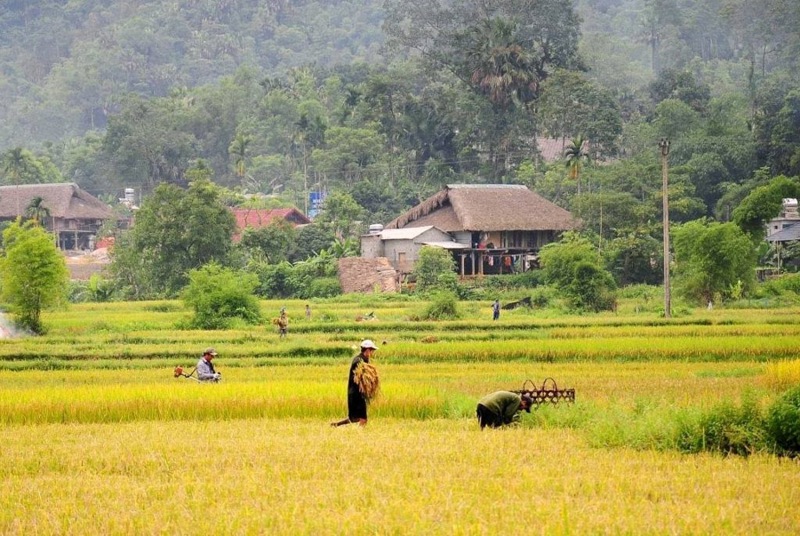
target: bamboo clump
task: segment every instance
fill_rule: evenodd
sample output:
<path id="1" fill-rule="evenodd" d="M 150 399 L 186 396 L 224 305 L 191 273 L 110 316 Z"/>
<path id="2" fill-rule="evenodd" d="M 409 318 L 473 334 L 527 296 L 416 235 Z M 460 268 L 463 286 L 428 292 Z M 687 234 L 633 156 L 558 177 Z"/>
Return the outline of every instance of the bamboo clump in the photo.
<path id="1" fill-rule="evenodd" d="M 380 382 L 377 370 L 374 365 L 362 361 L 356 367 L 354 371 L 354 380 L 359 389 L 360 393 L 369 401 L 377 397 L 380 389 Z"/>

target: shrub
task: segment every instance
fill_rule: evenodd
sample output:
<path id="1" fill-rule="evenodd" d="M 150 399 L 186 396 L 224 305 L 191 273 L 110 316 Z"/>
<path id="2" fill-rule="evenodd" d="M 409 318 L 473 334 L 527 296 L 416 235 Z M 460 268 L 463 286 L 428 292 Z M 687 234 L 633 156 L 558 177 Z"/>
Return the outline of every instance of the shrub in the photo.
<path id="1" fill-rule="evenodd" d="M 0 254 L 0 290 L 1 294 L 0 298 L 10 305 L 19 326 L 34 333 L 44 333 L 44 327 L 41 322 L 41 313 L 43 309 L 59 305 L 65 297 L 69 280 L 69 274 L 63 257 L 53 243 L 52 236 L 43 229 L 29 221 L 23 224 L 18 221 L 3 231 L 4 250 Z"/>
<path id="2" fill-rule="evenodd" d="M 574 233 L 566 233 L 560 242 L 548 244 L 541 249 L 540 258 L 546 281 L 558 288 L 573 308 L 597 311 L 616 308 L 615 290 L 616 285 L 612 275 L 604 269 L 599 255 L 589 240 Z"/>
<path id="3" fill-rule="evenodd" d="M 573 307 L 595 311 L 608 310 L 614 309 L 616 305 L 616 299 L 614 291 L 615 285 L 613 278 L 609 273 L 591 262 L 581 261 L 574 268 L 573 277 L 568 286 L 562 289 Z"/>
<path id="4" fill-rule="evenodd" d="M 687 452 L 695 452 L 707 451 L 731 454 L 748 455 L 766 448 L 766 440 L 764 430 L 764 419 L 754 398 L 746 398 L 740 406 L 728 402 L 717 405 L 701 415 L 696 422 L 681 422 L 678 433 L 678 447 Z"/>
<path id="5" fill-rule="evenodd" d="M 433 294 L 430 302 L 421 315 L 421 319 L 434 320 L 448 320 L 457 319 L 461 316 L 458 307 L 458 299 L 454 293 L 447 291 L 440 291 Z"/>
<path id="6" fill-rule="evenodd" d="M 439 276 L 448 272 L 453 272 L 455 268 L 455 262 L 450 252 L 440 248 L 429 246 L 423 246 L 420 250 L 418 259 L 415 264 L 413 272 L 416 279 L 417 290 L 422 292 L 433 289 L 439 288 Z M 444 282 L 449 283 L 446 279 Z"/>
<path id="7" fill-rule="evenodd" d="M 337 277 L 315 278 L 308 285 L 304 297 L 309 298 L 326 298 L 338 296 L 342 293 L 340 282 Z"/>
<path id="8" fill-rule="evenodd" d="M 186 305 L 194 310 L 194 317 L 189 325 L 201 329 L 224 329 L 230 326 L 235 318 L 251 324 L 259 322 L 261 318 L 259 303 L 253 293 L 258 283 L 256 276 L 231 270 L 212 263 L 198 269 L 189 271 L 189 283 L 182 293 L 182 297 Z"/>
<path id="9" fill-rule="evenodd" d="M 543 284 L 544 278 L 544 273 L 540 270 L 530 270 L 519 274 L 494 275 L 484 280 L 483 284 L 487 287 L 494 290 L 508 290 L 534 288 Z"/>
<path id="10" fill-rule="evenodd" d="M 786 392 L 773 403 L 767 411 L 766 424 L 766 430 L 774 451 L 780 454 L 795 456 L 800 454 L 800 385 Z"/>
<path id="11" fill-rule="evenodd" d="M 787 274 L 777 278 L 766 281 L 762 286 L 762 290 L 768 295 L 777 296 L 787 292 L 791 292 L 800 295 L 800 273 L 796 274 Z"/>
<path id="12" fill-rule="evenodd" d="M 288 298 L 294 296 L 296 292 L 294 272 L 290 263 L 284 261 L 276 264 L 258 263 L 252 263 L 248 267 L 248 271 L 256 274 L 258 279 L 257 294 L 262 297 L 267 299 Z"/>
<path id="13" fill-rule="evenodd" d="M 531 294 L 531 303 L 536 308 L 545 308 L 550 305 L 555 296 L 555 291 L 550 287 L 541 287 L 534 290 Z"/>
<path id="14" fill-rule="evenodd" d="M 114 282 L 110 280 L 106 279 L 95 273 L 90 276 L 89 280 L 85 281 L 71 281 L 69 285 L 69 301 L 73 303 L 94 302 L 108 302 L 113 300 L 115 296 Z"/>
<path id="15" fill-rule="evenodd" d="M 756 260 L 752 242 L 734 223 L 721 223 L 704 220 L 696 220 L 676 226 L 674 243 L 676 263 L 675 276 L 675 288 L 677 293 L 696 303 L 704 304 L 744 296 L 754 285 Z"/>

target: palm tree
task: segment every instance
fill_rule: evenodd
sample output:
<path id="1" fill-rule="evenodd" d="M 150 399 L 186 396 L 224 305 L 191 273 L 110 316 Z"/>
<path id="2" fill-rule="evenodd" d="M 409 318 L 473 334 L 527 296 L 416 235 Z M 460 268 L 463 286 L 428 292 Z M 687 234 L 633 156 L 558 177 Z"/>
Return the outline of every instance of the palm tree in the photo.
<path id="1" fill-rule="evenodd" d="M 35 196 L 26 208 L 24 215 L 34 221 L 36 225 L 42 226 L 44 222 L 44 219 L 50 216 L 50 210 L 44 204 L 43 198 L 39 196 Z"/>
<path id="2" fill-rule="evenodd" d="M 21 147 L 16 147 L 6 152 L 3 158 L 2 164 L 4 174 L 9 176 L 11 184 L 17 186 L 21 184 L 23 173 L 28 170 L 30 158 L 25 150 Z M 19 196 L 17 193 L 16 210 L 16 215 L 20 217 Z"/>
<path id="3" fill-rule="evenodd" d="M 517 38 L 516 24 L 500 19 L 492 19 L 473 27 L 462 37 L 467 51 L 467 69 L 470 82 L 494 104 L 504 108 L 511 104 L 527 104 L 534 99 L 538 90 L 538 81 L 535 68 L 527 52 Z"/>
<path id="4" fill-rule="evenodd" d="M 251 141 L 251 137 L 245 135 L 241 133 L 238 133 L 230 145 L 229 151 L 234 157 L 234 163 L 237 176 L 241 178 L 245 176 L 246 169 L 245 162 L 247 148 Z"/>
<path id="5" fill-rule="evenodd" d="M 581 192 L 580 180 L 580 176 L 584 163 L 590 162 L 590 157 L 585 147 L 588 143 L 581 134 L 576 137 L 571 142 L 565 149 L 565 162 L 566 166 L 569 171 L 569 178 L 577 182 L 578 190 L 579 196 Z"/>

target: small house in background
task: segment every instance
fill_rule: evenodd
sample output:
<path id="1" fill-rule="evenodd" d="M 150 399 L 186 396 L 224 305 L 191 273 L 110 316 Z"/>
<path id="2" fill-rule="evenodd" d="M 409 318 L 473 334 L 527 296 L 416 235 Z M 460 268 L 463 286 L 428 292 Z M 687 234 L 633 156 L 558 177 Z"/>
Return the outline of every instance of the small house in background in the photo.
<path id="1" fill-rule="evenodd" d="M 796 240 L 800 239 L 800 214 L 798 211 L 798 200 L 794 198 L 786 198 L 782 200 L 781 211 L 777 217 L 770 220 L 767 225 L 767 240 L 771 242 L 784 242 Z"/>
<path id="2" fill-rule="evenodd" d="M 521 185 L 470 185 L 456 184 L 450 185 L 392 221 L 382 231 L 383 251 L 388 258 L 387 243 L 397 239 L 386 232 L 394 230 L 405 231 L 404 239 L 452 249 L 460 275 L 500 274 L 527 270 L 537 265 L 539 248 L 557 240 L 562 232 L 578 228 L 579 224 L 572 214 Z M 430 233 L 433 228 L 435 233 L 445 233 L 449 240 L 440 234 L 432 239 L 409 238 L 422 233 Z M 404 266 L 412 266 L 416 259 L 410 255 L 415 251 L 408 248 Z M 372 255 L 380 251 L 375 245 L 362 250 L 364 255 Z M 367 241 L 375 240 L 367 236 Z"/>
<path id="3" fill-rule="evenodd" d="M 57 237 L 57 246 L 64 251 L 93 250 L 99 229 L 109 220 L 114 220 L 116 225 L 116 215 L 110 206 L 84 191 L 76 183 L 56 183 L 52 184 L 40 184 L 5 186 L 0 187 L 0 221 L 14 221 L 17 217 L 28 218 L 29 207 L 36 200 L 42 219 L 43 226 Z"/>
<path id="4" fill-rule="evenodd" d="M 770 220 L 767 224 L 767 233 L 766 240 L 776 247 L 777 253 L 777 270 L 784 268 L 784 262 L 782 256 L 782 249 L 791 243 L 796 242 L 800 240 L 800 214 L 798 211 L 798 200 L 794 198 L 786 198 L 782 200 L 782 206 L 781 211 L 777 217 Z"/>
<path id="5" fill-rule="evenodd" d="M 370 233 L 361 237 L 361 256 L 365 258 L 376 258 L 385 257 L 399 273 L 409 273 L 413 270 L 414 262 L 419 256 L 419 251 L 424 245 L 429 245 L 457 250 L 469 247 L 455 242 L 449 234 L 433 226 L 417 227 L 410 227 L 402 229 L 384 229 L 379 225 L 373 225 L 370 229 Z"/>
<path id="6" fill-rule="evenodd" d="M 274 222 L 283 220 L 291 224 L 295 227 L 310 224 L 312 221 L 296 208 L 262 209 L 234 208 L 232 211 L 236 220 L 236 231 L 234 235 L 234 241 L 238 242 L 241 238 L 243 231 L 248 228 L 253 229 L 257 229 L 268 226 Z"/>

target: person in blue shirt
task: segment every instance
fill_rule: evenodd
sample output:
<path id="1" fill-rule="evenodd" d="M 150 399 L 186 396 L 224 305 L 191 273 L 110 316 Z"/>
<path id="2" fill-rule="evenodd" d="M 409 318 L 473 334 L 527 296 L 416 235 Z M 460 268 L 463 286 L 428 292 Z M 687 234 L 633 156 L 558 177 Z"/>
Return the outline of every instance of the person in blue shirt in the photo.
<path id="1" fill-rule="evenodd" d="M 207 348 L 203 353 L 203 355 L 199 361 L 196 368 L 198 380 L 205 382 L 216 382 L 220 381 L 221 377 L 220 373 L 216 372 L 212 361 L 217 355 L 215 348 Z"/>

